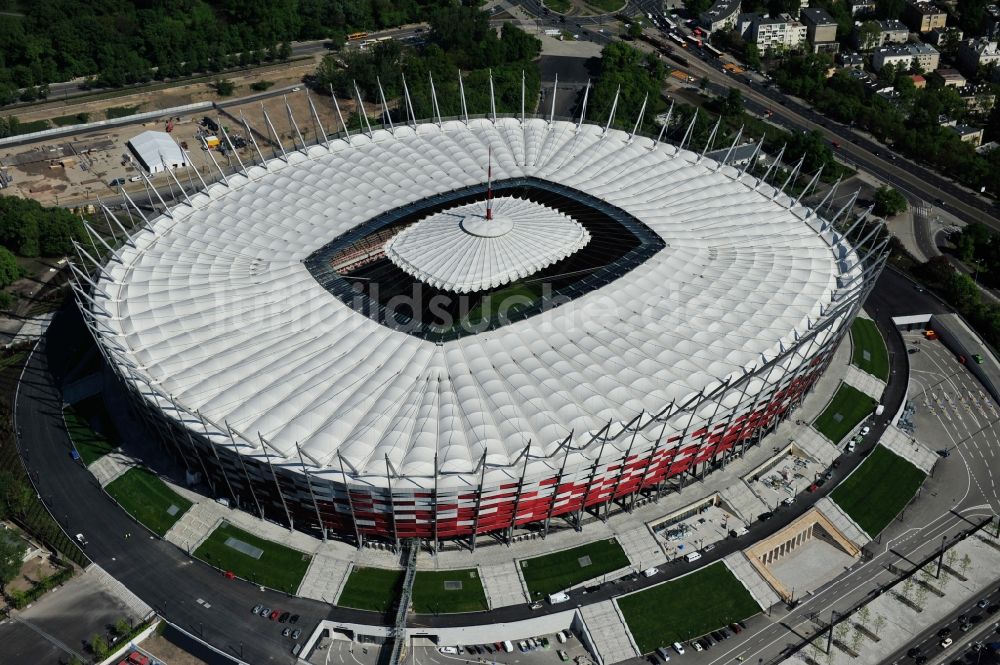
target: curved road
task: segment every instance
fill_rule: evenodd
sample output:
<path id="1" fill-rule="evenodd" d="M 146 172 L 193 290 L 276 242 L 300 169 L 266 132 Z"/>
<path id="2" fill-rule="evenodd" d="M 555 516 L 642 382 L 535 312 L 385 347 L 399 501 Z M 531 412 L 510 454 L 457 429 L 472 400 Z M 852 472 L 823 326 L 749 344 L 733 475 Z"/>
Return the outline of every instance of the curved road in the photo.
<path id="1" fill-rule="evenodd" d="M 60 345 L 61 336 L 69 334 L 64 309 L 29 359 L 14 409 L 22 456 L 38 491 L 68 534 L 84 533 L 89 541 L 87 554 L 168 619 L 230 654 L 254 663 L 293 661 L 290 641 L 280 637 L 278 626 L 251 614 L 250 607 L 259 602 L 303 615 L 302 628 L 309 631 L 320 618 L 365 624 L 386 623 L 388 618 L 375 613 L 333 606 L 260 589 L 246 582 L 225 580 L 216 570 L 188 556 L 174 545 L 151 536 L 125 539 L 124 533 L 147 533 L 105 495 L 95 478 L 69 457 L 71 443 L 63 425 L 61 396 L 55 380 L 49 371 L 46 344 Z M 794 505 L 780 508 L 772 520 L 751 525 L 748 536 L 723 541 L 696 565 L 681 560 L 670 564 L 658 576 L 609 584 L 591 594 L 572 593 L 575 605 L 598 602 L 627 591 L 656 584 L 711 563 L 785 526 L 827 493 L 861 461 L 863 455 L 851 455 L 834 472 L 834 478 L 816 493 L 803 495 Z M 896 274 L 886 271 L 872 300 L 878 321 L 884 329 L 890 315 L 939 306 Z M 532 611 L 525 605 L 515 605 L 484 613 L 411 617 L 411 627 L 472 625 L 522 619 L 564 609 L 563 605 Z M 885 397 L 886 413 L 877 420 L 861 450 L 870 450 L 902 400 L 904 386 L 896 382 Z M 906 353 L 893 348 L 894 369 L 905 374 Z M 898 338 L 889 335 L 890 344 L 898 344 Z M 903 312 L 892 303 L 905 303 Z"/>

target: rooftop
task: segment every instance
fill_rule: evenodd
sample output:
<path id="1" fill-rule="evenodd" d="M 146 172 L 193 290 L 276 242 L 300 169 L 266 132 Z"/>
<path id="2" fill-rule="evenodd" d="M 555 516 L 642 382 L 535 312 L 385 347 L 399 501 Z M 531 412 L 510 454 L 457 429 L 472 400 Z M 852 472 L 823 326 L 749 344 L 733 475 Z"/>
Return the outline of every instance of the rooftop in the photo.
<path id="1" fill-rule="evenodd" d="M 944 10 L 939 8 L 931 2 L 914 2 L 909 4 L 911 9 L 918 12 L 923 15 L 930 15 L 945 14 Z"/>
<path id="2" fill-rule="evenodd" d="M 800 10 L 800 17 L 815 25 L 835 25 L 836 21 L 824 10 L 819 8 L 804 8 Z"/>
<path id="3" fill-rule="evenodd" d="M 877 21 L 882 32 L 891 32 L 904 31 L 908 33 L 909 31 L 908 27 L 900 21 L 895 19 L 890 19 L 888 20 L 883 20 Z"/>
<path id="4" fill-rule="evenodd" d="M 910 42 L 902 44 L 891 44 L 877 49 L 876 53 L 891 56 L 910 56 L 936 54 L 938 51 L 930 45 L 918 42 Z"/>
<path id="5" fill-rule="evenodd" d="M 529 276 L 581 249 L 590 241 L 590 234 L 576 221 L 559 211 L 529 200 L 506 196 L 492 202 L 493 218 L 487 219 L 487 201 L 480 201 L 435 213 L 406 228 L 388 241 L 385 246 L 386 257 L 406 273 L 439 289 L 461 293 L 475 292 L 498 287 Z"/>

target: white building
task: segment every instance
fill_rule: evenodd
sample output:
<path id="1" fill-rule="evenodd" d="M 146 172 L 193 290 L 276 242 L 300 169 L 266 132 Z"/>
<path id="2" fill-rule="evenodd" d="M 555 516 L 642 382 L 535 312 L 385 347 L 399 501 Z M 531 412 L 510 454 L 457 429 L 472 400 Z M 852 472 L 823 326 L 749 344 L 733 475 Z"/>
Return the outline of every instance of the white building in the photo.
<path id="1" fill-rule="evenodd" d="M 740 13 L 741 9 L 741 4 L 740 0 L 716 0 L 712 6 L 705 12 L 700 15 L 699 19 L 703 27 L 712 32 L 733 28 Z"/>
<path id="2" fill-rule="evenodd" d="M 875 71 L 881 71 L 885 66 L 890 65 L 907 70 L 919 65 L 923 71 L 930 71 L 936 69 L 939 63 L 940 53 L 930 45 L 921 43 L 908 43 L 899 45 L 892 45 L 881 48 L 874 52 L 872 58 L 872 66 Z"/>
<path id="3" fill-rule="evenodd" d="M 167 133 L 156 131 L 145 131 L 129 140 L 127 144 L 129 148 L 136 157 L 143 170 L 150 174 L 159 173 L 188 166 L 187 155 Z"/>
<path id="4" fill-rule="evenodd" d="M 964 40 L 959 44 L 958 53 L 958 64 L 967 74 L 974 75 L 980 66 L 986 66 L 1000 62 L 1000 49 L 998 49 L 998 42 L 984 37 Z"/>
<path id="5" fill-rule="evenodd" d="M 757 19 L 751 29 L 751 38 L 755 41 L 760 52 L 765 53 L 777 48 L 783 48 L 787 50 L 796 49 L 805 42 L 807 34 L 807 26 L 785 14 L 775 18 L 761 17 Z"/>

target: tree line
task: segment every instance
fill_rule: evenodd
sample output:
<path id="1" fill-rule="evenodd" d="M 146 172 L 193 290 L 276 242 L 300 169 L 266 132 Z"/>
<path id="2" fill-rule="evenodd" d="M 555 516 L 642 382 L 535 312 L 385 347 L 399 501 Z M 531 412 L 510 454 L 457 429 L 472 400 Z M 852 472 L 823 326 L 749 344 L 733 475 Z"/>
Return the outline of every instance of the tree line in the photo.
<path id="1" fill-rule="evenodd" d="M 197 0 L 52 0 L 30 3 L 4 1 L 0 5 L 9 12 L 0 15 L 0 103 L 47 94 L 47 84 L 87 76 L 90 83 L 114 87 L 161 78 L 207 72 L 289 56 L 291 41 L 327 39 L 340 45 L 350 32 L 377 30 L 423 20 L 432 10 L 452 4 L 446 0 Z"/>

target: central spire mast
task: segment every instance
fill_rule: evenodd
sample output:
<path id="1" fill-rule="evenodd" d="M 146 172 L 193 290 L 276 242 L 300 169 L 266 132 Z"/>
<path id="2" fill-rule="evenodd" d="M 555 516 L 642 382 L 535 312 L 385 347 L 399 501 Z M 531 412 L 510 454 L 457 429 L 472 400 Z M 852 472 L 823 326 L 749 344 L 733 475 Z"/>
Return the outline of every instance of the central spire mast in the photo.
<path id="1" fill-rule="evenodd" d="M 491 145 L 488 149 L 488 182 L 486 206 L 486 220 L 493 220 L 492 207 L 492 175 L 491 152 Z"/>

